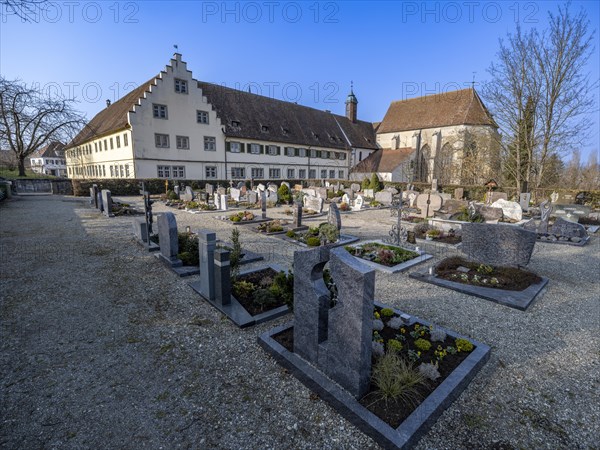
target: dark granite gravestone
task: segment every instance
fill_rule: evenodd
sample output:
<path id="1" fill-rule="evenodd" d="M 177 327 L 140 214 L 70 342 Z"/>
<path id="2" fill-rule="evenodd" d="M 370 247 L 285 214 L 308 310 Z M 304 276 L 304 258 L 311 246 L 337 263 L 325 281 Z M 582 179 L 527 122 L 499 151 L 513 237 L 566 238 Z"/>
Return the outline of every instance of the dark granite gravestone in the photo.
<path id="1" fill-rule="evenodd" d="M 293 222 L 294 228 L 298 228 L 302 227 L 302 216 L 303 208 L 301 204 L 297 203 L 296 202 L 293 206 Z"/>
<path id="2" fill-rule="evenodd" d="M 261 215 L 262 219 L 266 219 L 267 217 L 267 212 L 266 214 L 267 206 L 267 195 L 264 189 L 262 192 L 261 190 Z"/>
<path id="3" fill-rule="evenodd" d="M 230 265 L 230 251 L 223 249 L 218 249 L 214 251 L 214 281 L 215 303 L 222 305 L 229 305 L 231 302 L 231 288 Z"/>
<path id="4" fill-rule="evenodd" d="M 95 206 L 96 201 L 95 196 L 95 191 L 93 187 L 91 187 L 89 188 L 90 194 L 90 205 Z"/>
<path id="5" fill-rule="evenodd" d="M 294 335 L 294 352 L 312 363 L 356 398 L 363 396 L 368 390 L 370 386 L 372 325 L 375 271 L 354 258 L 345 249 L 334 249 L 330 251 L 326 248 L 320 247 L 309 251 L 294 252 L 294 310 L 295 314 Z M 329 259 L 331 273 L 337 287 L 338 297 L 336 305 L 330 308 L 329 292 L 323 280 L 323 268 Z"/>
<path id="6" fill-rule="evenodd" d="M 108 217 L 115 217 L 112 213 L 113 204 L 110 190 L 104 189 L 101 191 L 102 199 L 102 203 L 104 208 L 103 213 Z"/>
<path id="7" fill-rule="evenodd" d="M 209 300 L 214 300 L 215 296 L 214 281 L 214 255 L 216 247 L 216 233 L 206 230 L 198 230 L 199 244 L 200 287 L 200 294 L 205 298 Z"/>
<path id="8" fill-rule="evenodd" d="M 97 184 L 93 184 L 91 189 L 93 190 L 93 203 L 96 209 L 99 209 L 98 194 L 100 192 Z"/>
<path id="9" fill-rule="evenodd" d="M 171 267 L 182 267 L 182 261 L 177 258 L 178 252 L 178 236 L 176 219 L 173 213 L 167 212 L 159 215 L 157 220 L 160 248 L 160 252 L 159 256 L 161 260 Z"/>
<path id="10" fill-rule="evenodd" d="M 339 230 L 341 230 L 341 217 L 337 204 L 333 203 L 331 203 L 329 209 L 327 218 L 327 222 L 332 225 L 333 225 Z"/>
<path id="11" fill-rule="evenodd" d="M 537 237 L 536 233 L 514 226 L 498 224 L 472 223 L 463 223 L 462 228 L 462 251 L 470 260 L 495 266 L 524 266 L 528 264 L 535 245 Z"/>
<path id="12" fill-rule="evenodd" d="M 565 218 L 563 219 L 573 222 L 578 222 L 580 217 L 586 217 L 590 214 L 591 210 L 588 206 L 572 204 L 571 205 L 563 204 L 555 204 L 553 207 L 552 216 Z"/>
<path id="13" fill-rule="evenodd" d="M 585 238 L 587 237 L 587 232 L 584 226 L 578 223 L 573 222 L 565 220 L 559 217 L 555 221 L 552 227 L 551 232 L 552 234 L 557 236 L 570 238 L 574 237 Z"/>
<path id="14" fill-rule="evenodd" d="M 97 207 L 102 213 L 104 210 L 102 195 L 101 191 L 97 191 L 96 193 L 96 197 Z"/>

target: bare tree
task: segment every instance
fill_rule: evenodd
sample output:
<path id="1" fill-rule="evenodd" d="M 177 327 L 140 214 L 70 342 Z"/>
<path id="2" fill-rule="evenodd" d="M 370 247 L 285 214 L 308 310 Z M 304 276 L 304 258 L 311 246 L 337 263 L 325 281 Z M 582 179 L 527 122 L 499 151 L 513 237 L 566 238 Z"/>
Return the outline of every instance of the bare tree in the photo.
<path id="1" fill-rule="evenodd" d="M 56 98 L 35 88 L 28 87 L 20 81 L 10 81 L 0 77 L 0 147 L 13 151 L 18 161 L 19 176 L 25 176 L 25 159 L 38 150 L 55 141 L 67 142 L 77 132 L 84 123 L 84 117 L 73 107 L 75 99 Z"/>
<path id="2" fill-rule="evenodd" d="M 31 21 L 30 16 L 37 17 L 36 8 L 39 8 L 47 3 L 47 0 L 0 0 L 0 16 L 14 15 L 18 17 L 23 21 Z"/>
<path id="3" fill-rule="evenodd" d="M 508 179 L 514 180 L 520 191 L 523 182 L 539 187 L 547 178 L 544 174 L 550 164 L 554 164 L 553 155 L 564 155 L 585 141 L 589 124 L 589 115 L 595 108 L 594 96 L 597 92 L 598 82 L 590 80 L 586 67 L 594 50 L 593 43 L 595 31 L 590 32 L 587 14 L 583 10 L 575 16 L 571 15 L 568 4 L 558 8 L 558 14 L 549 13 L 548 28 L 541 32 L 534 29 L 525 34 L 518 26 L 515 34 L 509 34 L 506 42 L 501 39 L 498 61 L 491 64 L 489 72 L 493 79 L 484 87 L 484 95 L 502 132 L 503 168 Z"/>

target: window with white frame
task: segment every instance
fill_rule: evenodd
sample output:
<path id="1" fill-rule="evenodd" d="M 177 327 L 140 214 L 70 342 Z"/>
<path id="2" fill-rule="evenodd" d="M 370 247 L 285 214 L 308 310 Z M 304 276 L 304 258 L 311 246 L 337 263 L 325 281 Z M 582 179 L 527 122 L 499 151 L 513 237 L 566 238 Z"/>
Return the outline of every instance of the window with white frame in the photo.
<path id="1" fill-rule="evenodd" d="M 333 179 L 334 177 L 335 179 L 335 170 L 329 170 L 329 178 Z"/>
<path id="2" fill-rule="evenodd" d="M 260 179 L 264 178 L 264 169 L 262 168 L 252 168 L 251 171 L 251 177 L 254 179 Z"/>
<path id="3" fill-rule="evenodd" d="M 281 174 L 281 169 L 277 168 L 272 168 L 270 169 L 269 170 L 269 177 L 274 179 L 276 178 L 280 178 Z"/>
<path id="4" fill-rule="evenodd" d="M 179 149 L 189 149 L 189 137 L 185 136 L 176 136 L 176 148 Z"/>
<path id="5" fill-rule="evenodd" d="M 298 156 L 302 157 L 306 157 L 307 153 L 307 149 L 303 148 L 299 148 L 298 151 Z"/>
<path id="6" fill-rule="evenodd" d="M 230 142 L 230 151 L 233 153 L 240 153 L 241 151 L 241 143 L 239 142 Z"/>
<path id="7" fill-rule="evenodd" d="M 338 178 L 340 179 L 344 179 L 345 175 L 345 171 L 343 170 L 338 170 Z"/>
<path id="8" fill-rule="evenodd" d="M 317 154 L 317 150 L 311 149 L 310 152 L 310 157 L 312 158 L 316 158 L 318 153 Z"/>
<path id="9" fill-rule="evenodd" d="M 108 140 L 106 139 L 104 139 L 104 150 L 107 151 L 108 151 Z"/>
<path id="10" fill-rule="evenodd" d="M 329 157 L 329 152 L 327 151 L 321 151 L 321 153 L 320 157 L 326 159 L 330 158 Z"/>
<path id="11" fill-rule="evenodd" d="M 260 145 L 258 144 L 253 143 L 251 144 L 250 145 L 250 153 L 253 154 L 260 154 Z"/>
<path id="12" fill-rule="evenodd" d="M 311 179 L 315 179 L 316 177 L 316 169 L 309 169 L 309 178 Z"/>
<path id="13" fill-rule="evenodd" d="M 167 119 L 168 117 L 167 110 L 167 106 L 165 105 L 157 104 L 153 104 L 153 117 L 156 118 L 163 119 Z"/>
<path id="14" fill-rule="evenodd" d="M 130 171 L 129 164 L 126 164 L 125 167 L 125 177 L 129 178 L 130 174 Z"/>
<path id="15" fill-rule="evenodd" d="M 110 139 L 110 149 L 113 150 L 114 148 L 114 141 L 112 137 Z"/>
<path id="16" fill-rule="evenodd" d="M 120 177 L 123 178 L 125 174 L 124 170 L 124 166 L 122 165 L 119 166 Z"/>
<path id="17" fill-rule="evenodd" d="M 287 171 L 287 178 L 290 179 L 295 178 L 295 169 L 288 168 Z"/>
<path id="18" fill-rule="evenodd" d="M 104 164 L 102 167 L 102 173 L 103 177 L 106 177 L 106 167 Z"/>
<path id="19" fill-rule="evenodd" d="M 233 179 L 241 179 L 245 178 L 245 168 L 239 167 L 232 167 L 231 170 L 231 175 Z"/>
<path id="20" fill-rule="evenodd" d="M 123 134 L 124 142 L 124 146 L 128 146 L 128 137 L 127 133 L 125 133 Z"/>
<path id="21" fill-rule="evenodd" d="M 277 150 L 278 150 L 277 146 L 271 145 L 269 145 L 268 148 L 268 154 L 272 156 L 276 156 L 278 154 Z"/>
<path id="22" fill-rule="evenodd" d="M 290 157 L 296 156 L 295 155 L 295 148 L 293 147 L 286 147 L 286 155 Z"/>
<path id="23" fill-rule="evenodd" d="M 320 173 L 320 177 L 323 179 L 327 177 L 327 170 L 325 169 L 321 169 Z"/>
<path id="24" fill-rule="evenodd" d="M 111 164 L 109 167 L 110 171 L 110 177 L 113 178 L 114 176 L 114 168 Z"/>
<path id="25" fill-rule="evenodd" d="M 172 166 L 172 174 L 173 178 L 185 178 L 185 166 Z"/>
<path id="26" fill-rule="evenodd" d="M 120 136 L 117 135 L 116 138 L 116 144 L 117 148 L 120 148 L 121 146 L 120 140 Z"/>
<path id="27" fill-rule="evenodd" d="M 94 144 L 95 152 L 98 152 L 98 144 L 96 141 Z"/>
<path id="28" fill-rule="evenodd" d="M 157 148 L 169 148 L 169 135 L 167 134 L 160 134 L 156 133 L 155 136 L 155 144 Z"/>
<path id="29" fill-rule="evenodd" d="M 205 136 L 204 139 L 204 150 L 207 151 L 216 151 L 216 138 L 214 137 Z"/>
<path id="30" fill-rule="evenodd" d="M 158 166 L 157 167 L 157 174 L 158 178 L 169 178 L 171 177 L 170 172 L 170 166 L 164 166 L 160 165 Z"/>
<path id="31" fill-rule="evenodd" d="M 306 169 L 299 169 L 299 178 L 301 179 L 305 179 L 306 177 Z"/>
<path id="32" fill-rule="evenodd" d="M 175 78 L 174 83 L 175 81 L 175 92 L 183 94 L 187 94 L 188 92 L 188 85 L 186 80 Z"/>
<path id="33" fill-rule="evenodd" d="M 197 110 L 197 123 L 205 124 L 209 124 L 209 114 L 207 111 Z"/>
<path id="34" fill-rule="evenodd" d="M 205 175 L 207 179 L 210 178 L 217 178 L 217 167 L 215 166 L 206 166 L 205 169 Z"/>

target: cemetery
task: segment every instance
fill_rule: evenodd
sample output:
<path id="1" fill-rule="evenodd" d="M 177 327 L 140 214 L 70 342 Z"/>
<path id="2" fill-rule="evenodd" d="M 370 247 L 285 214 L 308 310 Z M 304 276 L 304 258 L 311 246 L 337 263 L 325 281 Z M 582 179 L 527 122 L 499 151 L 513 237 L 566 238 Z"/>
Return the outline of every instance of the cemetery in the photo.
<path id="1" fill-rule="evenodd" d="M 291 205 L 274 198 L 280 188 L 271 182 L 256 190 L 217 186 L 211 195 L 205 190 L 174 189 L 160 196 L 151 196 L 141 185 L 140 196 L 112 196 L 109 190 L 92 187 L 86 213 L 118 229 L 117 239 L 134 243 L 127 251 L 144 260 L 154 254 L 146 263 L 157 283 L 183 283 L 179 288 L 193 311 L 201 311 L 202 319 L 195 320 L 202 330 L 208 316 L 217 335 L 225 334 L 233 338 L 243 328 L 233 346 L 260 346 L 251 358 L 262 361 L 263 370 L 274 371 L 265 361 L 282 366 L 289 379 L 297 379 L 309 391 L 304 409 L 311 412 L 322 401 L 347 422 L 352 439 L 362 447 L 411 448 L 452 439 L 446 427 L 455 420 L 444 415 L 445 410 L 464 415 L 478 403 L 477 398 L 496 371 L 507 371 L 497 359 L 515 345 L 509 333 L 488 329 L 487 322 L 504 323 L 505 319 L 535 329 L 537 316 L 552 304 L 555 310 L 561 279 L 561 249 L 568 249 L 572 258 L 581 258 L 584 244 L 598 241 L 593 228 L 598 214 L 589 208 L 554 205 L 550 200 L 513 215 L 516 208 L 504 195 L 488 195 L 481 202 L 447 198 L 447 194 L 415 191 L 414 187 L 389 188 L 373 193 L 336 186 L 290 189 Z M 262 395 L 286 395 L 286 388 L 253 380 L 250 389 Z M 282 423 L 283 430 L 294 435 L 293 423 Z M 365 207 L 375 197 L 384 207 Z M 546 258 L 557 263 L 551 270 L 545 265 Z M 544 245 L 561 242 L 570 246 Z M 132 213 L 117 213 L 123 207 Z M 252 205 L 242 203 L 251 196 Z"/>

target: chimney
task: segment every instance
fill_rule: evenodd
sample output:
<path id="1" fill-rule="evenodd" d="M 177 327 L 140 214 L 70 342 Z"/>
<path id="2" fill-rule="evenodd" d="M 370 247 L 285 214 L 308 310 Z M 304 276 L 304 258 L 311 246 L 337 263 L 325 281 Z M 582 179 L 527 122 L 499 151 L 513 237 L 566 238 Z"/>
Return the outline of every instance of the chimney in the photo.
<path id="1" fill-rule="evenodd" d="M 345 101 L 346 107 L 346 117 L 354 123 L 356 123 L 357 119 L 357 106 L 358 102 L 356 97 L 353 92 L 353 83 L 351 83 L 351 91 L 347 98 L 346 103 Z"/>
<path id="2" fill-rule="evenodd" d="M 106 105 L 108 108 L 111 104 L 111 101 L 112 100 L 108 99 L 106 101 Z"/>

